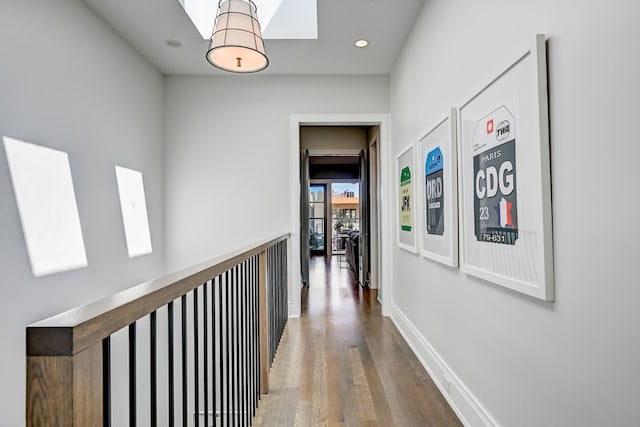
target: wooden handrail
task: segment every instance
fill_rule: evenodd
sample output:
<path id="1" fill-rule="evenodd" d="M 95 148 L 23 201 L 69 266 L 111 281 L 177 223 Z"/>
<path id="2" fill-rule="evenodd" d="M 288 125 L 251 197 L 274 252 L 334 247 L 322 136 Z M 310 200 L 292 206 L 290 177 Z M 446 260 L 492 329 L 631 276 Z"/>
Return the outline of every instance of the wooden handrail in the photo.
<path id="1" fill-rule="evenodd" d="M 27 327 L 27 356 L 73 356 L 99 343 L 108 336 L 185 294 L 243 261 L 262 252 L 272 245 L 288 238 L 288 233 L 258 243 L 249 248 L 245 248 L 166 276 L 155 279 L 86 305 L 68 311 L 33 324 Z"/>

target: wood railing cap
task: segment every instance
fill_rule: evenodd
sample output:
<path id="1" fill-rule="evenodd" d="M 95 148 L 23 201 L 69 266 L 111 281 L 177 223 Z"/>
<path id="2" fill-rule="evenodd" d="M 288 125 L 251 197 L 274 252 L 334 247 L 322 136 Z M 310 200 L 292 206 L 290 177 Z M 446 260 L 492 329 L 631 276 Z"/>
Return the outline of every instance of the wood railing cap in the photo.
<path id="1" fill-rule="evenodd" d="M 76 354 L 121 329 L 187 293 L 238 264 L 289 237 L 290 233 L 284 233 L 186 269 L 141 284 L 94 302 L 70 310 L 27 326 L 27 356 L 59 356 Z"/>

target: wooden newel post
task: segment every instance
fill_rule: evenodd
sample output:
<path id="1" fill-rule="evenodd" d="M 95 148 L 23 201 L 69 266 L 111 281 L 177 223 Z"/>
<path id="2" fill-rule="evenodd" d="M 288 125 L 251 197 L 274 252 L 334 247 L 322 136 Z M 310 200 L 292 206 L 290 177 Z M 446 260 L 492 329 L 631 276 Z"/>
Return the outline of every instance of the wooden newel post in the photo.
<path id="1" fill-rule="evenodd" d="M 259 317 L 260 339 L 260 394 L 269 394 L 269 353 L 268 308 L 267 300 L 268 296 L 267 291 L 267 252 L 264 250 L 259 253 Z"/>
<path id="2" fill-rule="evenodd" d="M 75 354 L 57 349 L 37 349 L 28 338 L 27 359 L 27 384 L 26 394 L 27 404 L 26 423 L 27 427 L 62 426 L 78 427 L 102 425 L 103 420 L 102 407 L 103 409 L 102 347 L 101 342 Z"/>

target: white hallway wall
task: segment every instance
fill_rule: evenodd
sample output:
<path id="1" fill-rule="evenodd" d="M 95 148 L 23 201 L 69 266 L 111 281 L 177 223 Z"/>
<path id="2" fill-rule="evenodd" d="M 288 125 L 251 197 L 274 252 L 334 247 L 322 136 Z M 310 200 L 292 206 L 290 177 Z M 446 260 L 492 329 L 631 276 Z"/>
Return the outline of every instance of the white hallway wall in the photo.
<path id="1" fill-rule="evenodd" d="M 124 41 L 111 30 L 82 3 L 76 0 L 45 2 L 29 1 L 3 1 L 0 7 L 0 136 L 9 136 L 68 152 L 88 259 L 88 268 L 34 279 L 31 272 L 6 160 L 4 148 L 0 148 L 0 340 L 2 347 L 0 354 L 0 426 L 24 426 L 25 402 L 25 327 L 33 322 L 163 274 L 163 206 L 162 157 L 163 77 Z M 128 258 L 119 205 L 114 163 L 143 172 L 154 254 L 133 259 Z"/>
<path id="2" fill-rule="evenodd" d="M 165 106 L 166 141 L 165 156 L 166 186 L 166 220 L 167 264 L 170 269 L 181 268 L 290 230 L 290 160 L 289 119 L 291 113 L 343 113 L 388 112 L 388 76 L 279 76 L 257 75 L 212 77 L 184 76 L 166 77 Z"/>
<path id="3" fill-rule="evenodd" d="M 391 101 L 394 153 L 417 138 L 449 110 L 468 97 L 528 45 L 537 31 L 548 34 L 551 150 L 552 158 L 556 303 L 545 303 L 501 288 L 401 250 L 394 250 L 393 299 L 398 308 L 394 317 L 409 333 L 413 324 L 412 342 L 427 360 L 429 356 L 419 340 L 424 338 L 500 426 L 610 426 L 639 425 L 638 401 L 640 394 L 640 324 L 638 266 L 640 230 L 635 224 L 635 215 L 640 209 L 640 180 L 638 130 L 640 83 L 640 5 L 632 0 L 597 2 L 538 0 L 469 2 L 460 0 L 427 0 L 391 76 Z M 455 387 L 451 396 L 467 414 L 471 413 Z M 432 363 L 437 381 L 443 381 L 437 365 Z M 473 414 L 468 421 L 481 425 Z"/>

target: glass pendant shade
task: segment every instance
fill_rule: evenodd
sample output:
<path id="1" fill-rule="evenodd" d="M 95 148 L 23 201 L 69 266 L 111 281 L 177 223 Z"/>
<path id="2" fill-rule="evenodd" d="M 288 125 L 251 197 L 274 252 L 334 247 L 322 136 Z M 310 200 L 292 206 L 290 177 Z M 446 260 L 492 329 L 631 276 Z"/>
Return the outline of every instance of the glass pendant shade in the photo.
<path id="1" fill-rule="evenodd" d="M 215 25 L 206 57 L 211 64 L 220 69 L 231 72 L 244 73 L 256 72 L 265 69 L 269 62 L 266 55 L 260 27 L 257 17 L 257 9 L 252 0 L 222 0 L 219 4 Z"/>

